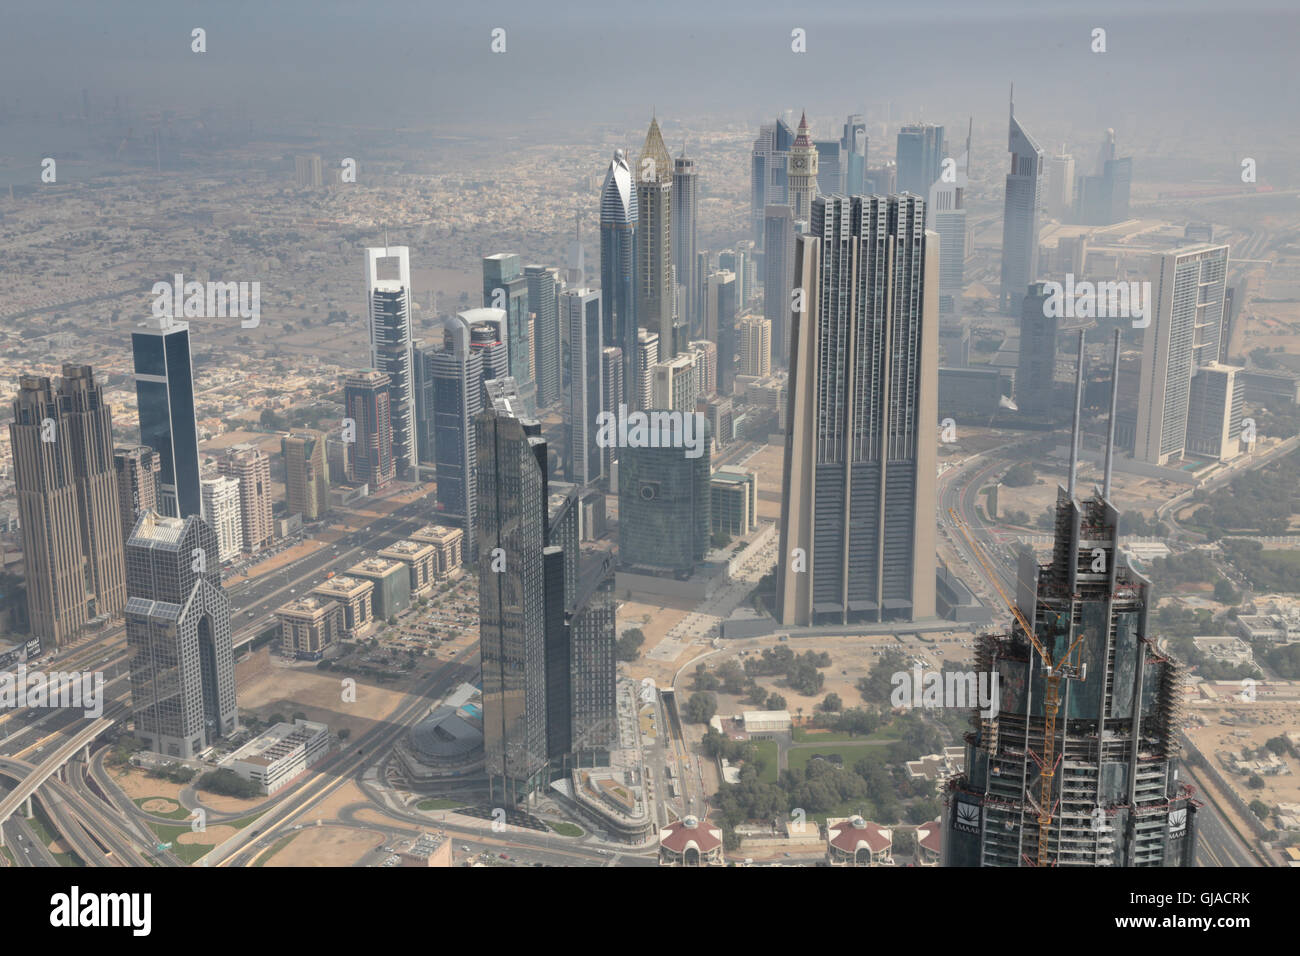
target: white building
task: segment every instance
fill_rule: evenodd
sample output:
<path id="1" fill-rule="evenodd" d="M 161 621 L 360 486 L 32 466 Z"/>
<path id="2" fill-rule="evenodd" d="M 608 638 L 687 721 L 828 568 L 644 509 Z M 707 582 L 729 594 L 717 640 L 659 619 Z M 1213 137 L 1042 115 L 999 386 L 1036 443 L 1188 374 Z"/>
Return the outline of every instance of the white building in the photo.
<path id="1" fill-rule="evenodd" d="M 202 518 L 217 534 L 219 559 L 224 562 L 232 559 L 240 554 L 244 547 L 240 481 L 236 477 L 222 477 L 200 481 Z"/>
<path id="2" fill-rule="evenodd" d="M 272 795 L 290 783 L 324 755 L 328 748 L 329 731 L 325 724 L 299 719 L 291 723 L 278 723 L 222 760 L 220 766 L 259 786 L 263 794 Z"/>

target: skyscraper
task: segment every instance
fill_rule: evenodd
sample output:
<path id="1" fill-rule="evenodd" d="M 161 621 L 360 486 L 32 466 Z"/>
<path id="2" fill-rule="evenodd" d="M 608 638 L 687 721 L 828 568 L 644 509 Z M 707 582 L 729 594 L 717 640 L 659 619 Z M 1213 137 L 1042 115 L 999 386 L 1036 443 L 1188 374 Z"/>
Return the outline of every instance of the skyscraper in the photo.
<path id="1" fill-rule="evenodd" d="M 602 390 L 601 411 L 617 416 L 624 393 L 622 382 L 623 361 L 622 350 L 615 347 L 605 347 L 602 352 L 601 367 L 601 386 Z M 602 467 L 605 477 L 613 474 L 612 464 L 616 457 L 617 450 L 615 444 L 609 443 L 602 450 Z"/>
<path id="2" fill-rule="evenodd" d="M 560 311 L 567 333 L 565 421 L 566 447 L 566 475 L 569 481 L 582 487 L 601 478 L 604 454 L 597 440 L 597 417 L 601 411 L 604 394 L 602 384 L 601 292 L 584 289 L 564 291 L 560 297 Z"/>
<path id="3" fill-rule="evenodd" d="M 194 392 L 188 324 L 166 316 L 146 319 L 144 328 L 132 333 L 133 364 L 142 443 L 154 449 L 160 458 L 159 495 L 163 514 L 170 516 L 199 515 L 201 508 L 199 482 L 200 478 L 197 427 L 195 419 Z"/>
<path id="4" fill-rule="evenodd" d="M 1021 551 L 1016 596 L 1017 620 L 1009 634 L 984 634 L 977 642 L 975 671 L 997 677 L 995 708 L 972 713 L 973 732 L 966 735 L 965 771 L 947 784 L 943 862 L 950 866 L 1193 866 L 1195 857 L 1197 804 L 1189 787 L 1179 783 L 1176 765 L 1183 699 L 1181 666 L 1161 652 L 1147 630 L 1153 603 L 1150 581 L 1135 570 L 1120 547 L 1120 515 L 1109 498 L 1112 451 L 1107 449 L 1104 486 L 1089 500 L 1076 499 L 1074 453 L 1067 487 L 1058 489 L 1054 544 L 1050 561 L 1039 566 L 1031 549 Z"/>
<path id="5" fill-rule="evenodd" d="M 791 146 L 788 159 L 788 200 L 795 220 L 806 220 L 810 217 L 812 200 L 817 194 L 819 167 L 818 151 L 812 141 L 810 128 L 803 113 L 794 141 Z"/>
<path id="6" fill-rule="evenodd" d="M 28 614 L 32 635 L 57 647 L 65 644 L 90 620 L 119 612 L 126 599 L 121 546 L 121 513 L 111 457 L 111 415 L 89 366 L 65 365 L 57 395 L 48 378 L 22 375 L 10 425 L 16 495 L 22 532 Z"/>
<path id="7" fill-rule="evenodd" d="M 480 643 L 485 757 L 491 797 L 513 806 L 547 783 L 552 738 L 564 731 L 549 727 L 548 681 L 555 679 L 547 666 L 548 649 L 552 658 L 563 651 L 563 555 L 560 548 L 547 555 L 549 506 L 545 443 L 536 420 L 520 419 L 508 399 L 486 408 L 476 418 L 479 489 L 478 555 L 480 607 Z"/>
<path id="8" fill-rule="evenodd" d="M 347 375 L 344 382 L 344 400 L 346 416 L 353 424 L 352 470 L 355 481 L 368 484 L 372 493 L 388 484 L 394 478 L 395 464 L 393 455 L 391 415 L 391 391 L 387 374 L 376 370 L 366 370 Z"/>
<path id="9" fill-rule="evenodd" d="M 391 447 L 395 476 L 405 480 L 413 477 L 413 469 L 418 465 L 412 348 L 410 267 L 408 247 L 385 247 L 366 249 L 367 314 L 371 366 L 387 375 L 390 395 Z"/>
<path id="10" fill-rule="evenodd" d="M 639 320 L 635 312 L 637 296 L 635 286 L 638 257 L 638 209 L 637 190 L 623 150 L 616 150 L 602 187 L 600 208 L 602 321 L 602 335 L 605 342 L 623 349 L 625 362 L 624 383 L 627 405 L 633 406 L 638 395 L 640 378 L 634 365 Z"/>
<path id="11" fill-rule="evenodd" d="M 1022 302 L 1019 341 L 1019 352 L 1015 383 L 1015 400 L 1022 414 L 1048 421 L 1053 421 L 1056 413 L 1055 390 L 1055 372 L 1057 348 L 1058 320 L 1046 307 L 1049 298 L 1044 282 L 1034 282 Z"/>
<path id="12" fill-rule="evenodd" d="M 240 499 L 244 549 L 255 554 L 271 543 L 274 537 L 273 506 L 271 491 L 269 457 L 259 449 L 247 446 L 234 446 L 217 461 L 218 474 L 238 479 L 240 487 Z"/>
<path id="13" fill-rule="evenodd" d="M 506 310 L 506 339 L 508 346 L 509 375 L 514 378 L 528 414 L 535 414 L 536 394 L 531 365 L 531 351 L 528 330 L 528 320 L 530 308 L 527 279 L 522 270 L 520 256 L 510 253 L 500 253 L 483 258 L 483 307 Z"/>
<path id="14" fill-rule="evenodd" d="M 570 749 L 576 766 L 609 764 L 609 751 L 618 747 L 616 628 L 616 603 L 612 590 L 613 578 L 609 564 L 593 562 L 593 566 L 583 569 L 572 608 L 566 615 L 569 647 Z"/>
<path id="15" fill-rule="evenodd" d="M 716 382 L 718 393 L 725 396 L 732 393 L 734 386 L 734 360 L 736 349 L 735 323 L 738 303 L 737 286 L 734 273 L 727 271 L 718 271 L 708 277 L 705 284 L 705 319 L 704 338 L 717 344 Z"/>
<path id="16" fill-rule="evenodd" d="M 938 326 L 936 274 L 938 266 L 938 236 L 925 230 L 924 200 L 911 196 L 888 197 L 819 197 L 814 203 L 810 234 L 795 240 L 795 280 L 804 291 L 806 311 L 792 314 L 789 392 L 777 589 L 778 617 L 786 625 L 928 619 L 935 614 L 935 486 Z"/>
<path id="17" fill-rule="evenodd" d="M 795 137 L 795 132 L 784 120 L 778 117 L 773 125 L 762 125 L 751 152 L 751 214 L 756 242 L 763 243 L 765 231 L 763 222 L 766 207 L 770 205 L 788 203 L 788 156 Z"/>
<path id="18" fill-rule="evenodd" d="M 928 225 L 940 236 L 939 307 L 941 317 L 956 316 L 958 303 L 964 290 L 964 264 L 968 249 L 965 197 L 970 157 L 970 130 L 973 126 L 972 119 L 963 153 L 955 160 L 950 181 L 945 181 L 945 175 L 942 171 L 929 188 Z"/>
<path id="19" fill-rule="evenodd" d="M 818 157 L 817 191 L 821 195 L 843 194 L 845 173 L 843 165 L 843 148 L 839 139 L 813 141 Z"/>
<path id="20" fill-rule="evenodd" d="M 1229 251 L 1228 245 L 1199 245 L 1151 256 L 1151 301 L 1145 304 L 1145 319 L 1149 324 L 1144 331 L 1141 382 L 1138 409 L 1135 457 L 1158 466 L 1182 457 L 1187 450 L 1189 406 L 1193 379 L 1199 368 L 1218 362 Z"/>
<path id="21" fill-rule="evenodd" d="M 561 400 L 561 332 L 557 297 L 560 289 L 559 270 L 541 265 L 527 265 L 524 270 L 527 287 L 528 306 L 535 318 L 536 357 L 536 403 L 538 408 L 549 407 Z"/>
<path id="22" fill-rule="evenodd" d="M 638 380 L 638 390 L 629 408 L 647 409 L 651 406 L 653 387 L 653 369 L 659 362 L 659 338 L 657 334 L 640 328 L 637 333 L 637 338 L 635 362 Z"/>
<path id="23" fill-rule="evenodd" d="M 135 735 L 152 751 L 171 757 L 192 760 L 219 738 L 235 732 L 237 715 L 230 604 L 222 588 L 217 540 L 214 531 L 196 515 L 172 519 L 146 511 L 126 546 L 127 594 L 125 617 Z"/>
<path id="24" fill-rule="evenodd" d="M 852 114 L 847 118 L 842 131 L 841 142 L 844 170 L 844 181 L 843 192 L 847 195 L 857 195 L 866 193 L 866 179 L 868 140 L 864 118 L 859 114 Z"/>
<path id="25" fill-rule="evenodd" d="M 792 208 L 788 205 L 767 206 L 765 218 L 764 281 L 764 316 L 772 325 L 772 363 L 780 366 L 785 365 L 791 303 L 791 293 L 794 283 L 793 255 L 795 235 Z"/>
<path id="26" fill-rule="evenodd" d="M 1018 314 L 1029 284 L 1038 277 L 1038 211 L 1041 205 L 1041 189 L 1043 165 L 1043 152 L 1036 142 L 1020 125 L 1014 116 L 1014 100 L 1011 100 L 1009 117 L 1009 151 L 1011 155 L 1011 168 L 1006 177 L 1002 249 L 1000 307 L 1005 314 Z"/>
<path id="27" fill-rule="evenodd" d="M 1061 153 L 1048 157 L 1047 178 L 1047 189 L 1045 201 L 1045 208 L 1049 215 L 1063 222 L 1072 215 L 1074 202 L 1074 175 L 1075 164 L 1073 156 L 1065 152 L 1065 145 L 1062 144 Z"/>
<path id="28" fill-rule="evenodd" d="M 123 542 L 129 539 L 140 513 L 150 510 L 158 511 L 158 478 L 160 463 L 158 452 L 146 445 L 118 446 L 114 451 L 114 469 L 116 474 Z"/>
<path id="29" fill-rule="evenodd" d="M 899 193 L 908 192 L 921 197 L 928 197 L 932 185 L 939 179 L 945 154 L 944 127 L 927 124 L 902 126 L 897 135 L 897 189 Z"/>
<path id="30" fill-rule="evenodd" d="M 692 412 L 695 407 L 695 401 L 699 393 L 695 373 L 695 355 L 683 354 L 673 359 L 661 362 L 651 368 L 651 396 L 648 408 Z"/>
<path id="31" fill-rule="evenodd" d="M 710 437 L 704 416 L 695 414 L 692 399 L 690 415 L 694 415 L 703 454 L 689 458 L 686 448 L 674 444 L 670 422 L 651 413 L 649 422 L 650 442 L 656 447 L 627 447 L 620 450 L 618 476 L 619 510 L 619 567 L 687 578 L 708 553 L 710 537 Z"/>
<path id="32" fill-rule="evenodd" d="M 1130 210 L 1130 191 L 1132 175 L 1132 157 L 1118 157 L 1114 129 L 1107 129 L 1100 149 L 1095 174 L 1088 176 L 1078 176 L 1075 181 L 1074 210 L 1074 222 L 1086 225 L 1110 225 L 1128 218 Z"/>
<path id="33" fill-rule="evenodd" d="M 762 378 L 771 374 L 771 324 L 767 319 L 757 316 L 746 316 L 738 321 L 739 361 L 738 374 Z"/>
<path id="34" fill-rule="evenodd" d="M 672 221 L 671 238 L 672 258 L 678 288 L 679 320 L 689 333 L 696 331 L 699 320 L 699 287 L 697 235 L 698 176 L 693 159 L 686 157 L 684 147 L 674 162 L 672 186 Z"/>
<path id="35" fill-rule="evenodd" d="M 218 559 L 223 563 L 237 557 L 243 549 L 243 523 L 239 480 L 232 477 L 221 476 L 214 478 L 201 480 L 202 518 L 215 533 L 217 538 Z"/>
<path id="36" fill-rule="evenodd" d="M 638 162 L 636 173 L 637 210 L 639 215 L 636 256 L 636 318 L 639 325 L 659 334 L 661 357 L 674 357 L 686 347 L 686 333 L 678 330 L 679 320 L 675 312 L 675 281 L 673 277 L 672 226 L 672 186 L 673 164 L 664 144 L 656 119 L 652 119 Z"/>
<path id="37" fill-rule="evenodd" d="M 436 469 L 436 506 L 441 518 L 461 524 L 467 540 L 474 541 L 477 516 L 477 463 L 475 419 L 483 407 L 483 353 L 471 347 L 471 326 L 462 313 L 446 321 L 443 333 L 443 348 L 424 353 L 425 367 L 432 390 L 431 457 Z M 472 563 L 477 553 L 471 548 L 467 556 Z"/>
<path id="38" fill-rule="evenodd" d="M 292 432 L 281 440 L 281 450 L 285 466 L 286 505 L 288 514 L 301 514 L 304 522 L 316 521 L 329 510 L 329 482 L 325 451 L 325 435 L 318 431 L 306 429 Z"/>

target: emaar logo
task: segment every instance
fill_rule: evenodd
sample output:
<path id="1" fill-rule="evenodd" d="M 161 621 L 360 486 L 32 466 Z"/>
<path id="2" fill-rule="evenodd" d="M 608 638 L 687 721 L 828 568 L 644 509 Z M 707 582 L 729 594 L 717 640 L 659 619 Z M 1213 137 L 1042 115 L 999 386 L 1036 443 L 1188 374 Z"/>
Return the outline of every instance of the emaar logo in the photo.
<path id="1" fill-rule="evenodd" d="M 241 328 L 256 328 L 260 323 L 260 282 L 200 282 L 196 281 L 184 282 L 182 274 L 175 274 L 171 283 L 163 281 L 154 284 L 152 294 L 156 297 L 152 307 L 153 315 L 158 318 L 210 318 L 241 317 Z"/>
<path id="2" fill-rule="evenodd" d="M 1042 283 L 1048 296 L 1043 305 L 1044 317 L 1059 318 L 1115 318 L 1132 319 L 1132 328 L 1145 328 L 1149 326 L 1152 295 L 1151 282 L 1106 282 L 1094 283 L 1085 280 L 1076 284 L 1074 274 L 1067 274 L 1065 283 L 1050 281 Z"/>

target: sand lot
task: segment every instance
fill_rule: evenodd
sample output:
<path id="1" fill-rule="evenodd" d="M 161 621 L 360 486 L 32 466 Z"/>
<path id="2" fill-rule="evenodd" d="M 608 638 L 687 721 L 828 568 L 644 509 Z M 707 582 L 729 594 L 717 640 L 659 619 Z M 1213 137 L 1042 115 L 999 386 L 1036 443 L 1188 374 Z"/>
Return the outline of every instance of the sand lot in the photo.
<path id="1" fill-rule="evenodd" d="M 1197 708 L 1196 712 L 1210 721 L 1206 727 L 1189 727 L 1188 735 L 1205 757 L 1232 785 L 1235 793 L 1247 803 L 1257 798 L 1272 808 L 1280 803 L 1300 803 L 1300 765 L 1288 755 L 1281 756 L 1291 770 L 1290 774 L 1261 777 L 1265 785 L 1261 790 L 1253 790 L 1246 785 L 1249 776 L 1238 776 L 1225 767 L 1217 755 L 1224 751 L 1240 751 L 1242 747 L 1257 749 L 1271 738 L 1296 730 L 1296 706 L 1294 702 L 1272 704 L 1258 702 L 1229 708 Z M 1232 727 L 1219 723 L 1219 717 L 1229 715 L 1237 721 Z M 1244 723 L 1245 720 L 1258 720 L 1260 723 Z"/>
<path id="2" fill-rule="evenodd" d="M 233 827 L 226 825 L 212 825 L 200 832 L 189 832 L 181 833 L 175 838 L 175 842 L 185 845 L 210 846 L 217 846 L 234 836 L 238 831 Z"/>
<path id="3" fill-rule="evenodd" d="M 125 770 L 105 767 L 109 776 L 123 791 L 132 800 L 151 797 L 163 798 L 178 805 L 180 792 L 184 787 L 167 780 L 148 777 L 145 771 L 135 768 L 129 768 Z"/>
<path id="4" fill-rule="evenodd" d="M 383 843 L 383 833 L 332 826 L 311 827 L 298 832 L 291 842 L 276 853 L 266 863 L 267 867 L 334 866 L 349 866 L 359 861 L 369 852 Z"/>

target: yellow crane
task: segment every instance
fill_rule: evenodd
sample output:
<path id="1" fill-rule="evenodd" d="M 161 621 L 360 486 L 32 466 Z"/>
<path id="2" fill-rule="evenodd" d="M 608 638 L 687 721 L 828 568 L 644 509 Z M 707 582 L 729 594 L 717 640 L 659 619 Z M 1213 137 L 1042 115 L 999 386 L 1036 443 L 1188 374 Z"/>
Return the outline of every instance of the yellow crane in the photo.
<path id="1" fill-rule="evenodd" d="M 1065 673 L 1065 666 L 1059 666 L 1038 636 L 1032 623 L 1023 614 L 1001 585 L 998 575 L 984 556 L 966 526 L 953 509 L 949 509 L 949 514 L 955 526 L 961 533 L 995 589 L 1013 615 L 1046 668 L 1044 711 L 1044 750 L 1040 771 L 1040 796 L 1037 808 L 1038 842 L 1036 862 L 1038 866 L 1049 866 L 1048 840 L 1052 819 L 1052 783 L 1055 772 L 1055 727 L 1060 705 L 1060 682 Z M 1067 662 L 1084 635 L 1080 632 L 1070 645 L 1059 663 L 1063 665 Z"/>

